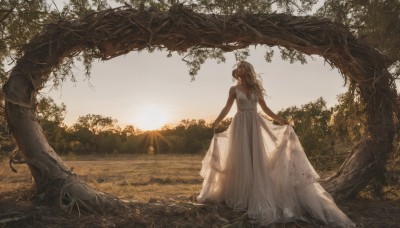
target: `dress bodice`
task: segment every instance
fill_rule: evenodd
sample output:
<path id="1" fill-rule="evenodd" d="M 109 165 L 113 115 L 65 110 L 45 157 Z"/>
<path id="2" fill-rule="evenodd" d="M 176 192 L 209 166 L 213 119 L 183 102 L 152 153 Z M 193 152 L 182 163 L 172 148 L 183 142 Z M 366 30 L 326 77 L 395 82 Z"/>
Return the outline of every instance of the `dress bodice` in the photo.
<path id="1" fill-rule="evenodd" d="M 257 111 L 258 97 L 256 93 L 252 92 L 249 97 L 236 86 L 235 85 L 236 101 L 237 105 L 237 109 L 238 111 L 251 110 Z"/>

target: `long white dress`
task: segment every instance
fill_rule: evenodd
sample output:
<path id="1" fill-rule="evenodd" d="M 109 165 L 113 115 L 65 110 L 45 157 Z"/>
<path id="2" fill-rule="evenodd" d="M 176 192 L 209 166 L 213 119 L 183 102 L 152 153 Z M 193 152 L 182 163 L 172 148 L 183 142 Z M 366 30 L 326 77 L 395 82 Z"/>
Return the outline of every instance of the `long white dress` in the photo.
<path id="1" fill-rule="evenodd" d="M 253 93 L 249 98 L 235 86 L 236 100 L 238 110 L 229 127 L 226 131 L 214 135 L 209 149 L 202 163 L 201 175 L 204 179 L 202 189 L 197 198 L 199 202 L 211 201 L 224 202 L 235 211 L 247 211 L 248 216 L 258 221 L 260 225 L 266 225 L 277 222 L 288 222 L 303 218 L 305 212 L 331 226 L 348 227 L 355 226 L 353 222 L 338 208 L 330 194 L 325 191 L 318 182 L 319 177 L 307 158 L 297 137 L 292 127 L 288 125 L 282 126 L 274 124 L 257 113 L 258 97 Z"/>

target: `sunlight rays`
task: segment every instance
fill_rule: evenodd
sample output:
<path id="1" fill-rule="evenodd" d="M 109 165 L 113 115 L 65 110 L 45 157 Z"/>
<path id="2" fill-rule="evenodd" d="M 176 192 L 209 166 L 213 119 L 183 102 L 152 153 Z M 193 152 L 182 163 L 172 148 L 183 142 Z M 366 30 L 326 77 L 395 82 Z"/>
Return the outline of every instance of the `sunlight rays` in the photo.
<path id="1" fill-rule="evenodd" d="M 158 131 L 154 131 L 156 130 L 152 131 L 147 131 L 145 135 L 145 138 L 142 139 L 142 147 L 143 153 L 147 153 L 151 155 L 158 154 L 160 151 L 160 147 L 161 149 L 160 143 L 165 143 L 168 151 L 169 152 L 172 147 L 172 146 L 168 139 L 167 139 Z"/>

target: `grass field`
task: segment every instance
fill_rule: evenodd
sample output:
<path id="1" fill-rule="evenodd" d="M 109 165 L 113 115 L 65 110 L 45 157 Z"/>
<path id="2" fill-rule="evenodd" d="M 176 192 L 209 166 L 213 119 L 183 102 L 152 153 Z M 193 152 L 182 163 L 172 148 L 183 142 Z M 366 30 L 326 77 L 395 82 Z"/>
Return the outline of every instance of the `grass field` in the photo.
<path id="1" fill-rule="evenodd" d="M 67 161 L 68 164 L 74 167 L 74 171 L 79 174 L 80 178 L 93 185 L 96 189 L 116 195 L 123 199 L 130 199 L 134 198 L 143 201 L 147 201 L 151 198 L 165 198 L 198 193 L 200 191 L 202 180 L 199 174 L 202 157 L 197 155 L 192 156 L 188 155 L 177 156 L 159 155 L 146 155 L 137 157 L 127 157 L 123 160 L 114 161 L 106 160 L 97 160 L 96 162 L 88 161 Z"/>
<path id="2" fill-rule="evenodd" d="M 199 174 L 203 155 L 160 155 L 156 156 L 148 155 L 135 156 L 129 155 L 110 155 L 106 156 L 66 156 L 62 158 L 65 162 L 81 179 L 97 190 L 111 194 L 135 203 L 131 204 L 128 212 L 115 215 L 71 214 L 67 216 L 63 213 L 35 205 L 30 201 L 32 181 L 27 165 L 16 165 L 17 173 L 12 172 L 8 165 L 8 160 L 3 160 L 0 169 L 0 227 L 14 227 L 16 223 L 20 227 L 160 227 L 249 227 L 243 215 L 234 214 L 230 209 L 218 204 L 199 205 L 192 199 L 199 193 L 202 183 L 202 179 Z M 400 199 L 392 196 L 382 200 L 372 198 L 365 190 L 357 199 L 345 201 L 338 201 L 338 204 L 349 217 L 361 227 L 400 227 Z M 288 224 L 275 227 L 314 227 L 322 225 L 315 221 L 310 224 Z M 399 195 L 400 180 L 396 177 L 393 183 L 398 183 L 393 196 Z M 320 173 L 323 177 L 325 173 Z"/>
<path id="3" fill-rule="evenodd" d="M 115 195 L 123 199 L 133 199 L 141 201 L 147 201 L 151 198 L 164 198 L 195 194 L 199 192 L 201 188 L 202 180 L 199 174 L 201 167 L 202 155 L 130 155 L 119 155 L 106 157 L 92 156 L 70 156 L 62 157 L 68 167 L 72 168 L 79 178 L 87 183 L 95 189 Z M 26 165 L 14 166 L 19 171 L 15 174 L 8 166 L 7 161 L 3 161 L 2 167 L 0 170 L 0 177 L 1 183 L 0 192 L 11 191 L 32 183 L 29 171 Z"/>

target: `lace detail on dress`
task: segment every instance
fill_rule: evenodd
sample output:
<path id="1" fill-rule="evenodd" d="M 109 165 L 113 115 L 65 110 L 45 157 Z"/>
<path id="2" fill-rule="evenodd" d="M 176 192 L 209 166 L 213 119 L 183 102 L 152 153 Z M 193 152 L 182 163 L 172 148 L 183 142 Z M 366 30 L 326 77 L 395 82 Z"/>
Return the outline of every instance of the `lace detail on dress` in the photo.
<path id="1" fill-rule="evenodd" d="M 248 96 L 245 94 L 239 89 L 235 86 L 236 97 L 237 109 L 238 111 L 251 110 L 257 111 L 258 98 L 256 94 L 253 91 L 250 95 L 250 97 L 246 97 Z"/>

